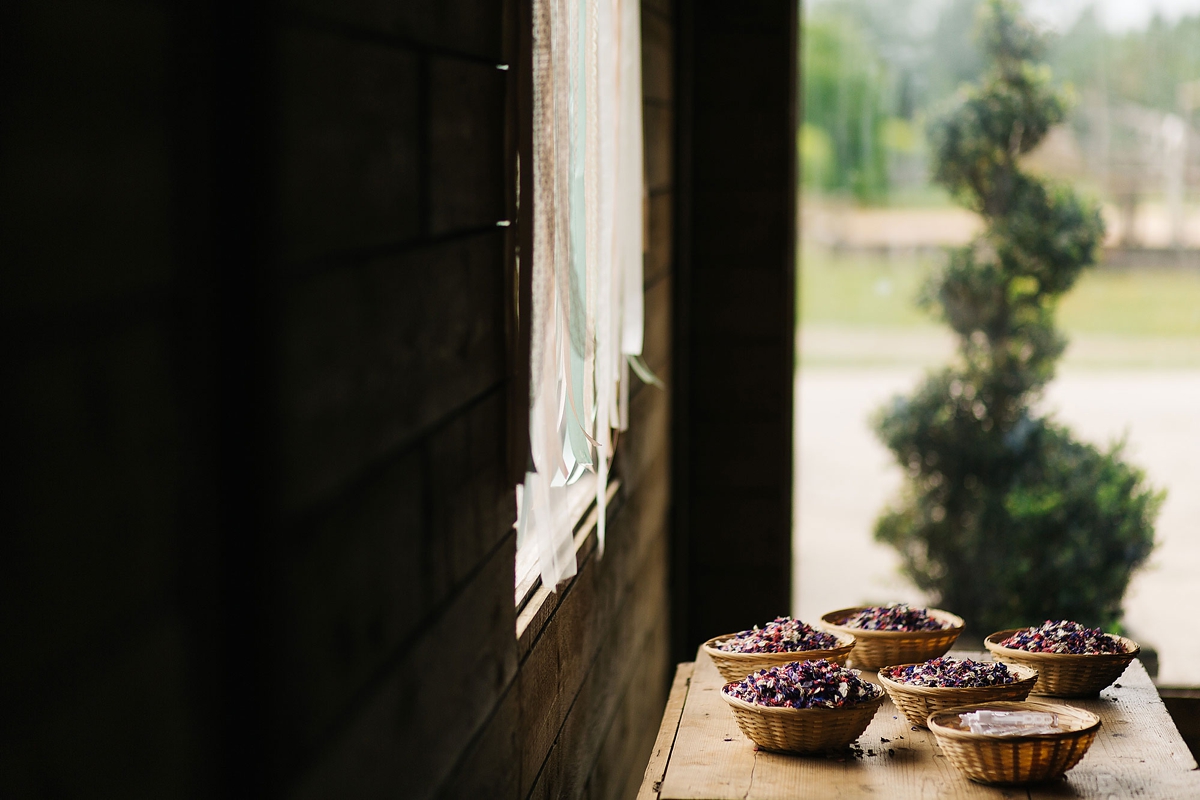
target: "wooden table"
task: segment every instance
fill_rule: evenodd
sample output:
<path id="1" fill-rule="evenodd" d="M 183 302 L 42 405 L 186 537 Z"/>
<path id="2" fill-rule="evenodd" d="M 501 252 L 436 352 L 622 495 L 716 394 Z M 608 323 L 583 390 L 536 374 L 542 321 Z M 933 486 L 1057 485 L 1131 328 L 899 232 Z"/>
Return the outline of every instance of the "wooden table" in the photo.
<path id="1" fill-rule="evenodd" d="M 1200 772 L 1141 663 L 1135 660 L 1115 684 L 1091 700 L 1039 698 L 1086 708 L 1101 716 L 1102 726 L 1087 755 L 1064 779 L 1030 787 L 994 787 L 973 783 L 961 775 L 940 752 L 930 731 L 914 730 L 888 699 L 858 742 L 864 751 L 861 759 L 848 754 L 843 759 L 795 756 L 755 751 L 753 743 L 744 737 L 719 692 L 723 682 L 711 660 L 700 650 L 696 662 L 680 664 L 638 800 L 769 800 L 775 798 L 990 798 L 1161 798 L 1165 800 L 1200 799 Z M 955 656 L 991 660 L 986 653 L 954 652 Z"/>

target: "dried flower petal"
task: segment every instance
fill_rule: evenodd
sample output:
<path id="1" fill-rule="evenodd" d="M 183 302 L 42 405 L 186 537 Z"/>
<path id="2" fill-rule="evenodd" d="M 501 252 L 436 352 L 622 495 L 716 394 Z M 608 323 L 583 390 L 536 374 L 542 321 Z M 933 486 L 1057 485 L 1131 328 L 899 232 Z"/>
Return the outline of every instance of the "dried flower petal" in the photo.
<path id="1" fill-rule="evenodd" d="M 956 659 L 945 657 L 939 657 L 921 664 L 892 669 L 886 672 L 887 677 L 898 682 L 915 686 L 969 688 L 1011 684 L 1017 681 L 1017 677 L 1011 673 L 1007 665 L 999 662 L 978 662 L 971 659 Z"/>
<path id="2" fill-rule="evenodd" d="M 837 637 L 814 628 L 789 616 L 782 616 L 763 626 L 740 632 L 733 637 L 716 643 L 715 648 L 725 652 L 742 653 L 776 653 L 831 649 L 838 645 Z"/>
<path id="3" fill-rule="evenodd" d="M 1125 653 L 1126 649 L 1119 640 L 1097 628 L 1088 628 L 1074 621 L 1062 620 L 1057 621 L 1047 620 L 1043 625 L 1020 630 L 1001 642 L 1000 646 L 1032 652 L 1070 654 L 1098 654 Z"/>
<path id="4" fill-rule="evenodd" d="M 842 623 L 847 627 L 869 630 L 897 631 L 908 632 L 941 630 L 947 628 L 948 624 L 929 615 L 925 608 L 913 608 L 904 603 L 865 608 Z"/>
<path id="5" fill-rule="evenodd" d="M 880 697 L 882 688 L 861 679 L 859 671 L 843 667 L 835 662 L 824 659 L 810 661 L 793 662 L 753 673 L 739 683 L 729 685 L 725 690 L 729 695 L 748 702 L 771 707 L 810 708 L 842 708 Z"/>

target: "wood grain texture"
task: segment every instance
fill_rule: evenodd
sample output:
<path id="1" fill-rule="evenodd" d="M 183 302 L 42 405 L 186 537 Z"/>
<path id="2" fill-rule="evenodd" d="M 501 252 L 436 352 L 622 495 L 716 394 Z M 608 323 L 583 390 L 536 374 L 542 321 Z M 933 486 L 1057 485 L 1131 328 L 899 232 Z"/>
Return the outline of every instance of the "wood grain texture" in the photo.
<path id="1" fill-rule="evenodd" d="M 162 533 L 172 528 L 183 491 L 182 458 L 173 455 L 186 445 L 179 432 L 185 404 L 172 385 L 170 331 L 163 325 L 142 320 L 108 336 L 63 344 L 5 362 L 5 446 L 15 468 L 10 480 L 0 561 L 8 567 L 0 584 L 0 629 L 5 632 L 5 651 L 22 657 L 2 659 L 0 678 L 6 708 L 27 706 L 33 698 L 27 687 L 59 669 L 78 672 L 80 647 L 99 648 L 140 608 L 159 606 L 174 577 L 180 544 Z M 45 692 L 47 701 L 59 694 L 57 686 Z M 89 674 L 99 667 L 91 663 L 80 674 Z"/>
<path id="2" fill-rule="evenodd" d="M 632 397 L 630 403 L 630 419 L 642 426 L 637 437 L 628 437 L 617 446 L 625 448 L 621 455 L 621 475 L 627 492 L 636 490 L 642 481 L 647 480 L 647 471 L 656 467 L 665 452 L 669 451 L 671 430 L 670 425 L 670 393 L 653 386 L 643 385 Z M 669 365 L 655 373 L 664 381 L 672 380 Z"/>
<path id="3" fill-rule="evenodd" d="M 298 777 L 283 788 L 293 797 L 631 798 L 636 792 L 669 688 L 668 605 L 671 395 L 647 386 L 631 406 L 631 430 L 622 437 L 615 473 L 622 493 L 609 504 L 608 548 L 601 557 L 592 532 L 578 537 L 579 574 L 531 606 L 520 624 L 513 608 L 512 493 L 500 465 L 526 467 L 519 426 L 508 427 L 505 413 L 527 416 L 527 382 L 509 360 L 523 352 L 510 298 L 522 292 L 508 248 L 529 228 L 502 201 L 515 182 L 514 163 L 503 164 L 502 88 L 524 62 L 505 73 L 473 54 L 489 51 L 483 32 L 499 41 L 498 8 L 515 17 L 528 3 L 286 0 L 290 25 L 281 37 L 285 108 L 304 128 L 284 127 L 281 179 L 318 188 L 282 209 L 278 411 L 282 477 L 277 510 L 302 568 L 288 573 L 288 604 L 303 609 L 291 658 L 304 661 L 292 691 L 306 735 Z M 665 182 L 652 205 L 648 246 L 646 358 L 669 381 L 673 300 L 670 188 Z M 653 177 L 670 182 L 673 160 L 671 27 L 663 17 L 653 27 L 645 76 L 656 110 L 645 115 Z M 416 178 L 402 186 L 364 184 L 364 164 L 386 179 L 416 163 Z M 379 97 L 380 75 L 396 81 L 402 98 Z M 310 50 L 330 79 L 292 61 Z M 338 76 L 349 76 L 346 97 L 326 91 Z M 442 692 L 431 680 L 455 687 L 466 674 L 469 692 Z M 389 585 L 405 607 L 392 608 Z M 491 230 L 501 217 L 516 224 Z"/>
<path id="4" fill-rule="evenodd" d="M 164 612 L 162 622 L 107 659 L 96 659 L 89 672 L 66 676 L 33 712 L 5 713 L 4 747 L 0 749 L 0 795 L 7 797 L 185 797 L 218 796 L 209 764 L 187 745 L 203 735 L 201 708 L 189 692 L 186 631 Z"/>
<path id="5" fill-rule="evenodd" d="M 672 11 L 673 3 L 669 0 L 645 0 L 642 4 L 643 14 L 648 11 L 657 14 L 669 17 Z M 646 22 L 643 18 L 643 27 L 646 27 Z"/>
<path id="6" fill-rule="evenodd" d="M 519 800 L 519 759 L 513 756 L 520 750 L 519 702 L 515 687 L 510 687 L 493 716 L 475 742 L 465 751 L 445 784 L 438 789 L 437 797 L 447 800 L 487 797 L 491 800 Z"/>
<path id="7" fill-rule="evenodd" d="M 289 520 L 299 519 L 318 504 L 332 502 L 354 482 L 385 460 L 502 383 L 505 376 L 503 281 L 503 233 L 498 229 L 474 236 L 452 240 L 320 273 L 290 285 L 281 296 L 278 362 L 280 515 Z"/>
<path id="8" fill-rule="evenodd" d="M 599 619 L 593 620 L 601 645 L 577 694 L 571 700 L 569 710 L 527 796 L 531 800 L 567 800 L 581 797 L 594 768 L 601 769 L 597 760 L 611 725 L 630 703 L 657 710 L 665 704 L 667 689 L 666 617 L 657 611 L 666 605 L 665 573 L 667 557 L 665 533 L 661 531 L 645 560 L 632 576 L 623 601 L 611 611 L 607 626 Z M 653 724 L 646 725 L 644 712 L 640 724 L 627 727 L 626 739 L 634 741 L 645 734 L 641 751 L 607 761 L 604 779 L 610 786 L 598 796 L 622 797 L 622 773 L 635 772 L 647 756 L 654 736 Z M 597 599 L 602 601 L 607 593 L 598 588 Z M 597 584 L 604 583 L 599 574 Z"/>
<path id="9" fill-rule="evenodd" d="M 420 95 L 420 64 L 415 52 L 349 41 L 342 37 L 315 31 L 287 30 L 279 35 L 280 128 L 277 199 L 278 255 L 286 263 L 322 258 L 345 250 L 394 244 L 415 239 L 420 233 L 421 120 L 416 113 Z"/>
<path id="10" fill-rule="evenodd" d="M 589 551 L 576 599 L 538 619 L 543 655 L 513 635 L 513 483 L 504 479 L 511 449 L 523 475 L 528 431 L 507 429 L 505 411 L 528 405 L 528 385 L 507 344 L 515 303 L 514 233 L 527 230 L 503 196 L 514 191 L 516 162 L 506 144 L 504 100 L 522 66 L 504 46 L 525 3 L 512 0 L 252 0 L 237 5 L 236 24 L 215 24 L 231 3 L 18 3 L 0 3 L 0 29 L 21 32 L 3 55 L 6 109 L 0 202 L 7 227 L 0 299 L 11 341 L 28 351 L 8 371 L 6 444 L 21 465 L 0 541 L 0 630 L 5 630 L 0 778 L 3 796 L 130 796 L 451 797 L 529 800 L 521 769 L 531 747 L 543 797 L 629 798 L 635 793 L 669 688 L 667 527 L 670 509 L 669 400 L 650 387 L 622 444 L 638 483 L 612 510 L 607 554 Z M 657 111 L 647 116 L 656 177 L 672 175 L 672 31 L 667 0 L 656 0 L 643 73 Z M 664 187 L 651 206 L 647 353 L 654 364 L 670 364 L 671 193 Z M 549 674 L 545 695 L 518 691 L 521 664 Z M 534 699 L 552 709 L 548 736 L 528 728 Z"/>
<path id="11" fill-rule="evenodd" d="M 499 61 L 502 57 L 503 7 L 501 3 L 478 0 L 431 0 L 427 2 L 391 2 L 387 0 L 282 0 L 279 5 L 284 12 L 290 12 L 311 27 L 329 26 L 336 30 L 349 30 L 361 34 L 367 32 L 378 34 L 404 47 L 454 52 L 484 60 Z"/>
<path id="12" fill-rule="evenodd" d="M 584 800 L 600 800 L 605 797 L 626 800 L 635 797 L 642 782 L 642 773 L 638 769 L 647 759 L 654 747 L 658 729 L 645 724 L 646 710 L 664 707 L 671 689 L 663 673 L 663 667 L 669 667 L 668 653 L 667 618 L 662 616 L 655 624 L 659 629 L 647 643 L 648 648 L 636 661 L 635 671 L 621 702 L 620 708 L 605 737 L 604 743 L 589 776 L 584 795 Z"/>
<path id="13" fill-rule="evenodd" d="M 676 300 L 673 379 L 675 408 L 673 517 L 677 555 L 673 572 L 676 643 L 680 661 L 701 641 L 787 608 L 791 590 L 792 471 L 793 460 L 792 405 L 794 362 L 795 189 L 796 3 L 776 0 L 736 4 L 701 0 L 676 4 L 675 160 L 669 173 L 655 170 L 655 139 L 647 137 L 647 175 L 651 192 L 669 180 L 676 202 L 674 218 L 676 262 L 672 275 Z M 727 563 L 733 537 L 747 551 L 776 553 L 768 566 Z M 760 365 L 741 382 L 728 379 L 729 366 L 751 357 Z M 725 477 L 740 468 L 742 482 L 754 479 L 746 491 L 731 488 Z M 776 409 L 770 416 L 759 413 L 764 396 Z M 703 382 L 702 373 L 719 375 L 715 381 Z"/>
<path id="14" fill-rule="evenodd" d="M 663 190 L 649 194 L 648 207 L 648 220 L 649 234 L 647 254 L 644 263 L 644 286 L 648 288 L 671 272 L 673 264 L 673 221 L 675 196 L 672 190 Z"/>
<path id="15" fill-rule="evenodd" d="M 625 603 L 630 592 L 640 600 L 646 593 L 637 591 L 635 579 L 656 549 L 665 548 L 668 475 L 663 452 L 658 469 L 653 469 L 642 487 L 625 500 L 616 519 L 610 523 L 606 552 L 601 559 L 593 552 L 582 561 L 574 582 L 559 588 L 563 598 L 521 664 L 518 680 L 523 738 L 521 794 L 527 796 L 549 762 L 550 750 L 563 732 L 568 716 L 576 712 L 575 700 L 590 672 L 597 669 L 597 653 L 614 637 L 613 620 L 624 615 L 661 614 L 661 606 L 650 605 L 642 608 Z M 663 581 L 665 560 L 657 577 L 649 573 L 645 580 Z M 663 652 L 663 686 L 666 679 L 667 655 Z M 554 782 L 543 784 L 553 790 Z"/>
<path id="16" fill-rule="evenodd" d="M 285 557 L 279 558 L 272 660 L 277 677 L 272 684 L 285 741 L 294 738 L 309 748 L 322 731 L 396 652 L 401 643 L 456 592 L 465 588 L 464 582 L 510 532 L 515 513 L 513 494 L 503 479 L 504 392 L 499 389 L 442 426 L 349 495 L 321 519 L 291 531 Z"/>
<path id="17" fill-rule="evenodd" d="M 521 668 L 499 710 L 461 759 L 438 795 L 442 797 L 586 797 L 590 800 L 631 796 L 636 788 L 636 777 L 650 750 L 654 737 L 653 717 L 666 701 L 668 656 L 666 649 L 666 496 L 667 476 L 663 451 L 653 479 L 627 502 L 611 505 L 609 544 L 603 557 L 596 557 L 593 511 L 579 536 L 585 540 L 579 548 L 580 573 L 544 603 L 547 617 L 536 616 L 519 642 Z M 479 793 L 494 777 L 498 785 Z"/>
<path id="18" fill-rule="evenodd" d="M 294 798 L 371 797 L 428 797 L 449 781 L 460 754 L 489 720 L 509 690 L 518 668 L 514 631 L 515 619 L 511 590 L 515 552 L 515 534 L 511 535 L 492 555 L 466 586 L 399 656 L 393 667 L 360 692 L 348 722 L 331 737 L 320 758 L 286 794 Z M 467 675 L 472 691 L 464 692 L 443 688 L 456 686 Z"/>
<path id="19" fill-rule="evenodd" d="M 1119 681 L 1094 700 L 1051 701 L 1082 707 L 1101 716 L 1101 732 L 1087 756 L 1062 780 L 1035 787 L 992 787 L 969 782 L 946 761 L 928 730 L 913 730 L 888 699 L 858 742 L 865 754 L 860 758 L 809 758 L 756 751 L 740 731 L 720 694 L 722 680 L 710 658 L 700 651 L 660 793 L 644 795 L 665 800 L 769 800 L 773 798 L 968 798 L 1098 798 L 1121 797 L 1169 798 L 1200 797 L 1200 773 L 1140 662 L 1134 662 Z M 956 656 L 984 657 L 979 653 L 955 652 Z"/>
<path id="20" fill-rule="evenodd" d="M 5 29 L 13 35 L 4 48 L 4 146 L 0 161 L 0 213 L 5 221 L 3 244 L 5 269 L 0 270 L 0 320 L 9 325 L 69 314 L 73 326 L 83 310 L 97 310 L 160 287 L 177 277 L 182 261 L 173 245 L 172 215 L 178 187 L 171 183 L 172 156 L 184 135 L 172 140 L 172 119 L 168 113 L 178 87 L 169 80 L 171 15 L 168 7 L 146 4 L 127 6 L 74 2 L 53 7 L 38 3 L 4 3 Z M 19 340 L 12 338 L 6 352 L 33 345 L 38 337 L 22 326 Z"/>
<path id="21" fill-rule="evenodd" d="M 669 16 L 652 13 L 643 13 L 642 25 L 643 93 L 644 100 L 668 102 L 672 100 L 674 79 L 673 68 L 673 49 L 672 45 L 673 33 Z"/>
<path id="22" fill-rule="evenodd" d="M 677 665 L 676 671 L 664 713 L 661 727 L 645 771 L 643 783 L 638 794 L 638 800 L 657 800 L 662 785 L 676 738 L 695 667 L 695 662 L 685 662 Z"/>
<path id="23" fill-rule="evenodd" d="M 649 102 L 643 105 L 644 133 L 644 149 L 646 188 L 648 192 L 659 192 L 669 190 L 674 182 L 673 139 L 673 114 L 671 105 L 663 102 Z"/>
<path id="24" fill-rule="evenodd" d="M 671 334 L 673 318 L 671 313 L 672 281 L 668 273 L 663 275 L 653 285 L 647 284 L 644 295 L 646 317 L 644 327 L 643 357 L 649 367 L 661 377 L 671 369 Z"/>
<path id="25" fill-rule="evenodd" d="M 430 120 L 430 164 L 429 230 L 432 235 L 485 227 L 505 218 L 503 133 L 506 73 L 493 65 L 450 58 L 431 58 L 429 70 Z"/>

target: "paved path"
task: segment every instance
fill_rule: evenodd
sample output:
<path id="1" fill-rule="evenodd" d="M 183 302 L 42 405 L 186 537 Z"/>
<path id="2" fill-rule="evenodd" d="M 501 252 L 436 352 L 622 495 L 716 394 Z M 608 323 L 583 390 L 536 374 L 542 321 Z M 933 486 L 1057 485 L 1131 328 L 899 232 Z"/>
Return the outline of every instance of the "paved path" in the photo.
<path id="1" fill-rule="evenodd" d="M 1083 439 L 1103 444 L 1128 432 L 1127 458 L 1146 469 L 1152 483 L 1170 491 L 1157 525 L 1158 546 L 1148 567 L 1135 578 L 1126 599 L 1126 623 L 1133 635 L 1160 650 L 1160 684 L 1200 686 L 1200 626 L 1195 615 L 1200 608 L 1200 370 L 1150 370 L 1096 371 L 1063 369 L 1047 394 L 1046 406 Z M 869 415 L 893 394 L 910 390 L 921 376 L 920 367 L 875 369 L 806 367 L 798 375 L 796 575 L 795 612 L 805 619 L 815 619 L 828 610 L 866 602 L 922 599 L 897 571 L 898 560 L 891 549 L 873 542 L 871 534 L 875 518 L 901 485 L 901 472 L 867 426 Z M 855 552 L 860 566 L 852 575 L 842 570 L 839 553 Z"/>
<path id="2" fill-rule="evenodd" d="M 966 244 L 982 227 L 978 215 L 961 208 L 861 208 L 853 206 L 823 205 L 809 201 L 803 204 L 801 223 L 812 239 L 827 245 L 867 247 L 910 247 Z M 1166 208 L 1159 203 L 1142 203 L 1138 208 L 1135 224 L 1135 239 L 1141 246 L 1158 248 L 1171 247 L 1171 220 Z M 1185 247 L 1200 247 L 1200 207 L 1191 205 L 1185 208 L 1183 243 Z M 1120 214 L 1114 206 L 1105 204 L 1102 209 L 1107 231 L 1105 246 L 1118 246 L 1122 227 Z"/>

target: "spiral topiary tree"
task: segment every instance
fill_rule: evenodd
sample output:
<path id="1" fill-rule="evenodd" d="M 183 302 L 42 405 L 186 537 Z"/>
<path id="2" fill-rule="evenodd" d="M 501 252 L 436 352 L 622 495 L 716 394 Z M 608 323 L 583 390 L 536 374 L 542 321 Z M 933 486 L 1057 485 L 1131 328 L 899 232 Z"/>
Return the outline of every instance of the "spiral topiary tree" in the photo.
<path id="1" fill-rule="evenodd" d="M 901 502 L 877 521 L 876 538 L 899 549 L 906 574 L 943 606 L 963 616 L 975 634 L 1062 617 L 1111 628 L 1120 621 L 1122 600 L 1132 572 L 1146 560 L 1153 546 L 1153 523 L 1164 496 L 1146 487 L 1143 473 L 1121 461 L 1121 444 L 1103 451 L 1075 440 L 1067 429 L 1031 410 L 1066 345 L 1053 326 L 1056 301 L 1092 263 L 1104 230 L 1098 209 L 1062 186 L 1049 186 L 1021 169 L 1020 161 L 1065 114 L 1065 100 L 1050 87 L 1048 70 L 1036 64 L 1044 43 L 1011 1 L 991 0 L 983 6 L 980 31 L 991 64 L 980 84 L 963 93 L 953 110 L 933 124 L 936 180 L 985 220 L 985 230 L 971 245 L 950 251 L 947 266 L 928 284 L 922 302 L 934 307 L 958 335 L 958 355 L 953 366 L 930 374 L 912 397 L 895 399 L 876 419 L 877 432 L 907 471 L 909 480 Z"/>

